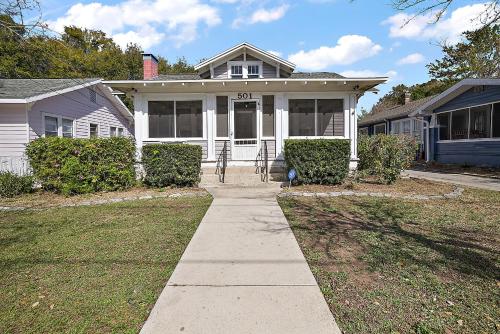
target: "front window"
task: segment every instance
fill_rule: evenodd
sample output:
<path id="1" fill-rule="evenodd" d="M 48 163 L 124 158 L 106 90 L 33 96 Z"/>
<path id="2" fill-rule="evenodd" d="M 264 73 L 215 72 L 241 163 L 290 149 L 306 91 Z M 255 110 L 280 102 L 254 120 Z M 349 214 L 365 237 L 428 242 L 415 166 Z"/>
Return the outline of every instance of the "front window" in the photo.
<path id="1" fill-rule="evenodd" d="M 45 116 L 44 120 L 45 122 L 45 136 L 48 137 L 57 137 L 58 135 L 58 118 L 49 116 Z"/>
<path id="2" fill-rule="evenodd" d="M 117 133 L 118 137 L 123 137 L 124 135 L 124 129 L 122 128 L 118 128 L 118 132 Z"/>
<path id="3" fill-rule="evenodd" d="M 392 128 L 391 130 L 392 134 L 399 134 L 401 133 L 400 128 L 401 122 L 399 121 L 395 122 L 392 123 Z"/>
<path id="4" fill-rule="evenodd" d="M 274 101 L 274 95 L 264 95 L 263 98 L 262 121 L 262 137 L 274 137 L 274 114 L 275 110 Z"/>
<path id="5" fill-rule="evenodd" d="M 73 138 L 74 136 L 73 129 L 74 131 L 74 124 L 73 120 L 69 119 L 64 119 L 63 117 L 62 122 L 62 136 L 68 138 Z"/>
<path id="6" fill-rule="evenodd" d="M 149 138 L 195 138 L 203 137 L 202 125 L 203 126 L 202 100 L 195 100 L 193 101 L 148 101 Z"/>
<path id="7" fill-rule="evenodd" d="M 449 140 L 450 138 L 450 129 L 449 125 L 450 121 L 450 113 L 442 113 L 437 115 L 437 120 L 439 132 L 439 140 Z"/>
<path id="8" fill-rule="evenodd" d="M 474 107 L 470 109 L 470 132 L 469 137 L 470 139 L 479 138 L 490 138 L 490 133 L 491 127 L 490 129 L 491 119 L 490 121 L 491 113 L 491 105 L 483 105 L 485 106 Z"/>
<path id="9" fill-rule="evenodd" d="M 117 136 L 117 128 L 112 126 L 111 128 L 110 126 L 110 137 L 114 137 Z"/>
<path id="10" fill-rule="evenodd" d="M 343 123 L 343 99 L 291 99 L 289 102 L 289 136 L 342 136 L 344 132 Z"/>
<path id="11" fill-rule="evenodd" d="M 242 78 L 243 76 L 243 66 L 241 65 L 231 65 L 231 77 L 234 78 Z"/>
<path id="12" fill-rule="evenodd" d="M 496 138 L 500 137 L 500 103 L 497 103 L 493 105 L 492 118 L 492 137 Z"/>
<path id="13" fill-rule="evenodd" d="M 311 99 L 295 99 L 293 100 L 289 100 L 289 136 L 315 136 L 315 100 Z"/>
<path id="14" fill-rule="evenodd" d="M 412 134 L 411 133 L 411 120 L 404 120 L 402 123 L 402 130 L 403 134 L 408 135 Z"/>
<path id="15" fill-rule="evenodd" d="M 339 136 L 343 135 L 343 127 L 338 125 L 339 123 L 343 124 L 342 119 L 343 122 L 343 100 L 339 99 L 322 99 L 317 101 L 317 136 Z"/>
<path id="16" fill-rule="evenodd" d="M 453 111 L 451 121 L 451 139 L 468 139 L 468 131 L 469 117 L 467 109 Z"/>
<path id="17" fill-rule="evenodd" d="M 216 137 L 228 137 L 228 96 L 217 96 L 216 99 Z"/>

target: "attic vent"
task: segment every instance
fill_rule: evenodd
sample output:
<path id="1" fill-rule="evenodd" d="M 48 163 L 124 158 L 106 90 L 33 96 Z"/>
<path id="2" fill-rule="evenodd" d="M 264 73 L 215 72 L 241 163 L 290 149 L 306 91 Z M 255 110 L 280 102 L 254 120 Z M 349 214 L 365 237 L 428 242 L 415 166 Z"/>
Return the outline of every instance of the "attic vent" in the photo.
<path id="1" fill-rule="evenodd" d="M 89 90 L 89 98 L 91 102 L 96 103 L 96 92 L 94 90 L 90 89 Z"/>

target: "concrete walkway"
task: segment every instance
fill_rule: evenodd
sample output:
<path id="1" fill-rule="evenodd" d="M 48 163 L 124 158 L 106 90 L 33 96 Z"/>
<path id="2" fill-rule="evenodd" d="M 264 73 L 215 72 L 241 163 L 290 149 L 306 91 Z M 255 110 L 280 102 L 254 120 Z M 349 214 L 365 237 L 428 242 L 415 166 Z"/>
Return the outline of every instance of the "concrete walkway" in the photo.
<path id="1" fill-rule="evenodd" d="M 231 333 L 287 333 L 336 333 L 340 332 L 286 220 L 275 198 L 280 189 L 277 185 L 254 187 L 224 187 L 208 189 L 214 197 L 214 201 L 202 221 L 140 333 L 212 333 L 216 334 Z"/>
<path id="2" fill-rule="evenodd" d="M 442 173 L 410 170 L 406 170 L 404 174 L 406 174 L 411 177 L 431 180 L 462 185 L 471 187 L 484 189 L 489 190 L 500 191 L 500 180 L 491 178 L 449 173 Z"/>

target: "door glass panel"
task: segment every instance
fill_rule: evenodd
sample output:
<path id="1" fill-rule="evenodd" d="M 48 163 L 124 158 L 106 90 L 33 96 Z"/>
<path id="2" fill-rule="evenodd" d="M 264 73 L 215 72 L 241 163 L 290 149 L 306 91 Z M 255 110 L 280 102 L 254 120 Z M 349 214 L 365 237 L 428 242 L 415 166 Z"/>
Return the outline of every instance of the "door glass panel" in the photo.
<path id="1" fill-rule="evenodd" d="M 234 122 L 235 128 L 234 139 L 244 139 L 257 138 L 256 106 L 256 102 L 234 102 Z"/>

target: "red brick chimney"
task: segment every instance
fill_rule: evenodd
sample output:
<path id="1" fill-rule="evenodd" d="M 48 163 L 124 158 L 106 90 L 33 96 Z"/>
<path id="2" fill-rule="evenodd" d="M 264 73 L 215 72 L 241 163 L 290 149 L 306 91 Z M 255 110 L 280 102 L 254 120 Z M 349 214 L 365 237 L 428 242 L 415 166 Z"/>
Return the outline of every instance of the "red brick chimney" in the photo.
<path id="1" fill-rule="evenodd" d="M 148 80 L 154 78 L 158 76 L 158 59 L 152 54 L 147 53 L 143 53 L 143 74 L 144 80 Z"/>

